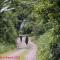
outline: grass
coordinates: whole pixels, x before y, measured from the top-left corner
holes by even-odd
[[[0,56],[3,55],[7,54],[13,50],[15,50],[16,47],[13,45],[6,45],[0,44]]]

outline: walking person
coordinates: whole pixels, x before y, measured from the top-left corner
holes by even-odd
[[[27,35],[25,40],[26,46],[28,43],[28,37]]]
[[[20,40],[22,43],[22,36],[20,36]]]

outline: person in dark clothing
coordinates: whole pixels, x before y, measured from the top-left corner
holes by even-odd
[[[20,40],[22,43],[22,36],[20,36]]]
[[[25,39],[26,46],[28,43],[28,36],[26,36],[26,41]]]

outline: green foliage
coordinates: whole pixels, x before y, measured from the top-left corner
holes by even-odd
[[[59,16],[60,16],[59,12],[60,13],[60,8],[59,8],[60,6],[58,2],[60,2],[59,0],[56,1],[56,0],[42,0],[34,5],[34,10],[33,11],[35,15],[34,16],[35,16],[35,22],[34,23],[36,24],[34,25],[35,26],[34,29],[35,29],[35,32],[38,32],[38,35],[41,35],[40,38],[38,38],[36,42],[37,42],[37,45],[38,45],[38,57],[37,60],[59,60],[60,58],[59,58],[60,52],[59,49],[60,49],[60,47],[58,47],[59,45],[58,44],[60,44],[60,32],[59,32],[59,29],[60,29],[60,24],[59,24],[60,22],[59,22],[60,20],[59,20]],[[43,35],[41,35],[41,32],[43,31]],[[48,31],[50,31],[50,30],[54,32],[51,32],[50,33]],[[56,48],[54,47],[57,44],[57,47]],[[38,31],[41,30],[40,34]],[[59,51],[59,54],[57,53],[57,51]],[[51,36],[50,34],[52,34]],[[47,47],[45,47],[47,45]],[[52,47],[50,48],[50,46]],[[41,49],[43,50],[41,51]],[[55,54],[56,52],[57,54]],[[36,28],[39,27],[39,28]],[[41,22],[41,21],[43,21]],[[48,37],[48,36],[50,36]],[[55,51],[55,50],[57,50]],[[41,27],[42,26],[42,27]],[[36,30],[37,29],[37,30]],[[42,30],[43,29],[43,30]],[[47,32],[47,33],[46,32]],[[51,46],[52,45],[52,46]]]
[[[0,54],[4,53],[5,52],[10,51],[16,48],[14,44],[10,44],[12,45],[5,43],[0,43]]]
[[[26,34],[31,34],[32,28],[32,24],[31,24],[28,22],[26,22],[23,29],[22,28],[23,32],[21,33]]]
[[[37,56],[37,60],[53,60],[52,56],[53,56],[51,52],[50,45],[52,41],[54,41],[53,31],[49,30],[51,31],[44,33],[44,35],[39,36],[37,40],[35,40],[37,44],[38,48],[37,54],[38,52]],[[37,37],[36,36],[36,38],[37,38]]]
[[[2,53],[6,51],[8,51],[13,48],[12,47],[14,48],[15,47],[15,42],[17,35],[17,30],[15,26],[18,22],[17,18],[16,17],[16,13],[11,12],[13,11],[7,10],[11,8],[7,7],[9,5],[10,5],[9,1],[1,0],[0,3],[0,53]],[[14,47],[12,46],[14,45]],[[12,45],[12,44],[13,44],[13,45]]]
[[[1,21],[2,19],[2,23],[0,20],[1,25],[0,26],[0,35],[3,39],[4,41],[8,40],[6,41],[10,43],[10,40],[12,44],[13,43],[15,39],[15,38],[17,35],[15,27],[15,24],[13,23],[13,19],[11,15],[11,13],[3,13],[2,17]],[[16,21],[15,20],[15,22],[16,22]],[[12,43],[12,41],[13,41],[13,42]]]

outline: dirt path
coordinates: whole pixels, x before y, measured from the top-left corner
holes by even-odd
[[[28,45],[25,44],[25,37],[21,40],[23,40],[22,43],[23,41],[22,45],[23,49],[25,47],[26,48],[27,47],[29,51],[27,55],[26,56],[25,60],[36,60],[36,56],[37,48],[36,44],[35,44],[30,40],[32,40],[30,36],[29,38]]]
[[[30,50],[28,54],[27,55],[25,60],[36,60],[36,57],[37,47],[33,42],[29,42],[30,48]]]
[[[37,48],[36,44],[35,44],[32,42],[30,41],[32,40],[30,36],[29,38],[28,45],[25,44],[25,37],[21,40],[23,40],[22,43],[23,41],[22,46],[24,48],[26,48],[27,47],[29,51],[27,55],[26,56],[25,60],[36,60],[36,56]]]

